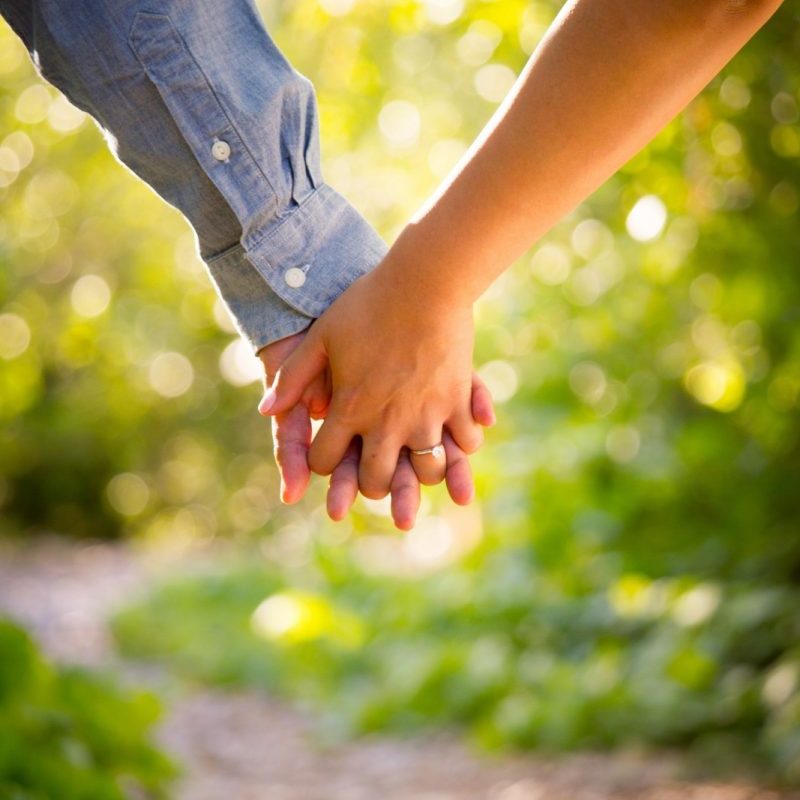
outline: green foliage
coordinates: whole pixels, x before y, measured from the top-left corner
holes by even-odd
[[[254,538],[278,568],[278,578],[251,572],[174,586],[119,622],[129,652],[173,659],[196,675],[275,688],[337,710],[338,725],[358,730],[460,721],[487,745],[550,746],[609,745],[629,739],[706,744],[734,755],[728,737],[748,743],[748,753],[790,780],[800,780],[797,580],[800,575],[800,269],[800,111],[799,1],[787,0],[776,16],[677,121],[504,276],[478,306],[477,362],[498,400],[500,422],[475,462],[480,504],[464,513],[429,493],[420,527],[404,541],[391,534],[381,506],[364,502],[343,528],[324,522],[318,491],[298,510],[280,507],[266,428],[257,415],[230,327],[216,305],[181,220],[113,163],[96,131],[40,85],[7,31],[0,35],[0,164],[0,519],[9,532],[45,526],[72,535],[136,535],[180,551],[219,537]],[[271,32],[319,91],[326,176],[390,238],[454,163],[493,111],[512,73],[519,70],[559,6],[556,0],[448,3],[298,0],[264,7]],[[254,635],[249,621],[262,600],[280,588],[279,600],[257,616],[275,641]],[[400,579],[421,569],[434,573],[421,582]]]
[[[485,547],[456,569],[419,579],[368,578],[332,548],[322,546],[306,576],[307,586],[300,592],[294,574],[282,576],[273,566],[241,566],[176,581],[155,592],[145,603],[120,615],[114,624],[118,639],[129,656],[166,660],[188,676],[230,685],[249,685],[285,694],[326,714],[327,733],[339,735],[389,729],[406,732],[431,724],[462,724],[482,745],[555,749],[612,746],[636,741],[693,746],[704,757],[735,766],[736,753],[787,781],[800,780],[800,648],[799,590],[736,582],[721,584],[688,577],[655,580],[629,574],[605,586],[567,591],[534,563],[529,547]]]
[[[128,797],[163,798],[174,767],[149,742],[149,732],[159,714],[156,700],[149,695],[124,692],[107,680],[76,669],[56,669],[44,660],[26,634],[8,621],[0,620],[0,796],[9,800],[122,800]]]

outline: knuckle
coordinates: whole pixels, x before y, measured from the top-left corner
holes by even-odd
[[[398,499],[404,500],[406,498],[416,490],[417,483],[409,476],[394,483],[391,488],[392,494]]]
[[[465,452],[459,448],[450,454],[447,465],[447,472],[452,473],[462,469],[464,465],[468,463],[466,457]]]
[[[462,490],[471,483],[469,481],[465,475],[456,473],[448,476],[448,485],[451,489]]]
[[[347,387],[336,390],[335,395],[335,403],[337,416],[340,416],[344,422],[350,423],[359,417],[363,405],[364,393],[362,389],[355,387]]]
[[[410,449],[422,449],[432,447],[437,444],[442,440],[442,431],[440,426],[429,425],[423,427],[417,428],[409,438],[410,445]]]
[[[348,488],[352,486],[354,482],[353,477],[338,470],[334,470],[329,481],[329,489]]]
[[[391,430],[381,425],[369,432],[369,438],[368,449],[365,449],[364,456],[367,460],[376,462],[380,460],[383,452],[393,447],[395,437]]]
[[[399,454],[400,446],[398,439],[398,431],[389,424],[385,418],[379,416],[369,428],[362,433],[363,444],[362,453],[362,461],[373,464],[383,464],[388,460],[392,460],[392,468],[396,465]]]
[[[291,460],[300,458],[305,456],[304,448],[299,442],[293,441],[283,442],[277,441],[273,448],[273,452],[275,460],[278,465],[282,465]]]

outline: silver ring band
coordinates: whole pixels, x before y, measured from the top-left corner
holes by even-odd
[[[428,448],[418,449],[410,449],[410,453],[414,455],[432,455],[434,458],[439,459],[445,455],[445,451],[443,443],[441,442]]]

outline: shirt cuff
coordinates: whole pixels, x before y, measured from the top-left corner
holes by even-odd
[[[211,277],[242,334],[256,351],[273,342],[304,330],[334,302],[354,281],[374,268],[384,257],[388,247],[353,206],[328,185],[322,184],[286,216],[246,237],[243,244],[231,248],[206,261]]]

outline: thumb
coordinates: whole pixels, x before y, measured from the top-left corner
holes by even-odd
[[[327,355],[321,338],[312,327],[305,339],[280,367],[271,386],[267,388],[258,407],[259,413],[265,416],[274,416],[290,409],[299,403],[306,389],[327,366]]]

